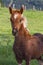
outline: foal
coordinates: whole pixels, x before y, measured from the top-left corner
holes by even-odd
[[[26,26],[26,22],[27,22],[25,18],[24,16],[23,18],[23,14],[22,16],[24,8],[22,6],[20,10],[13,10],[10,6],[9,8],[10,13],[11,15],[11,19],[10,17],[12,28],[12,32],[15,37],[14,45],[13,46],[13,50],[15,54],[17,62],[18,62],[18,65],[21,65],[22,64],[22,60],[25,60],[26,61],[26,65],[29,65],[30,64],[30,60],[33,59],[41,60],[41,56],[43,53],[43,42],[40,41],[39,37],[35,35],[31,35],[27,29]],[[41,64],[41,63],[40,62],[40,64]]]

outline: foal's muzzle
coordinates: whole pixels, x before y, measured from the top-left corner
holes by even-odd
[[[17,33],[18,32],[16,28],[12,30],[12,34],[15,36]]]

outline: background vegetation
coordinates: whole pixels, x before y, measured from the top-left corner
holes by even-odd
[[[12,35],[12,30],[10,21],[10,17],[9,10],[6,8],[0,8],[0,65],[17,65],[17,63],[15,57],[15,56],[12,49],[14,41],[14,37]],[[24,16],[26,16],[28,23],[27,27],[30,31],[30,34],[33,34],[37,32],[43,33],[43,11],[24,11]],[[31,61],[31,65],[36,65],[37,64],[38,65],[38,63],[35,59],[34,61]],[[25,65],[25,61],[24,60],[22,64]]]
[[[14,8],[18,8],[19,9],[23,4],[27,10],[28,9],[36,10],[34,9],[39,10],[43,10],[43,0],[0,0],[0,6],[4,7],[8,7],[11,2],[12,2],[12,5],[10,5]]]

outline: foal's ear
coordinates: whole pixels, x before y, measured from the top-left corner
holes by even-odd
[[[9,9],[10,14],[12,14],[12,8],[10,6]]]
[[[22,5],[20,10],[21,14],[22,14],[25,8],[24,5]]]

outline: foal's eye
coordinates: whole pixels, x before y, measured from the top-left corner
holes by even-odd
[[[22,21],[20,18],[20,23]]]

